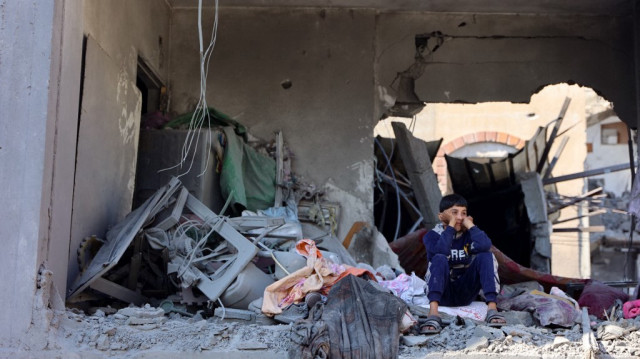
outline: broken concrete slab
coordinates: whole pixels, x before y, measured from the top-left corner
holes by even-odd
[[[505,319],[508,325],[522,325],[528,327],[532,326],[535,324],[531,313],[524,311],[505,311],[500,313],[505,317]]]
[[[485,337],[472,337],[466,341],[465,348],[466,349],[472,351],[474,351],[487,348],[489,346],[489,342],[487,338]]]
[[[371,225],[365,225],[360,230],[355,233],[350,242],[348,250],[352,257],[358,262],[363,262],[368,264],[375,268],[386,265],[396,269],[403,270],[399,262],[397,254],[392,251],[385,237]]]
[[[442,196],[437,182],[437,178],[433,169],[431,163],[425,142],[413,136],[404,123],[398,122],[391,122],[397,142],[400,154],[413,188],[416,199],[422,215],[425,228],[433,228],[438,222],[438,206]]]
[[[120,309],[117,313],[128,317],[145,318],[153,318],[164,317],[165,311],[161,308],[154,308],[147,304],[143,308],[136,307],[128,307]]]
[[[597,330],[597,338],[601,340],[612,340],[617,339],[621,337],[625,334],[625,329],[620,326],[615,324],[610,323],[608,324],[604,324],[599,326]]]
[[[556,336],[553,341],[552,346],[554,349],[570,343],[570,340],[565,337],[561,336]]]
[[[482,325],[474,327],[473,336],[476,337],[484,337],[491,340],[500,339],[504,339],[505,335],[503,331],[497,328],[494,328],[483,325]]]
[[[506,325],[508,326],[503,326],[501,329],[506,335],[514,337],[518,337],[529,340],[534,336],[528,331],[528,328],[522,325],[518,325],[514,326]]]
[[[235,345],[238,350],[265,350],[269,349],[268,345],[264,343],[257,341],[250,341],[246,342],[242,342]]]

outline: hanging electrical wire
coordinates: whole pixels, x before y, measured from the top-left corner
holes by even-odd
[[[394,241],[398,238],[398,234],[400,229],[401,216],[400,212],[401,212],[400,196],[398,187],[393,169],[390,160],[385,151],[383,147],[380,143],[376,137],[374,140],[379,147],[387,163],[387,168],[391,168],[391,173],[395,187],[396,191],[397,209],[397,219],[396,228],[393,241]]]
[[[187,134],[183,146],[179,163],[171,167],[160,170],[160,172],[177,168],[182,168],[187,160],[191,157],[187,169],[183,172],[177,175],[178,178],[185,175],[191,171],[194,161],[196,153],[196,149],[200,140],[201,130],[206,122],[206,128],[210,128],[211,122],[206,97],[209,64],[217,39],[218,17],[218,0],[214,1],[214,19],[209,43],[206,49],[204,47],[204,42],[202,26],[202,0],[198,0],[198,19],[199,53],[200,85],[200,94],[198,102],[190,120]],[[211,151],[206,151],[205,167],[198,176],[202,176],[207,170]],[[208,145],[213,143],[211,131],[206,131],[205,140]]]

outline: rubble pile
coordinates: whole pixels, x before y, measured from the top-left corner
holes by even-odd
[[[63,314],[56,348],[78,352],[99,351],[113,358],[122,358],[146,352],[165,352],[169,353],[188,352],[216,353],[249,351],[285,357],[292,344],[291,335],[293,324],[266,325],[244,320],[222,319],[218,317],[205,319],[198,315],[191,317],[174,313],[167,316],[161,314],[162,309],[146,306],[125,308],[118,310],[109,307],[95,308],[93,315],[87,315],[75,309],[69,309]],[[584,356],[583,329],[579,323],[569,328],[546,328],[527,324],[532,322],[531,313],[511,311],[504,313],[508,324],[499,329],[486,326],[484,322],[443,315],[446,326],[440,334],[431,336],[406,334],[400,337],[399,358],[408,359],[446,355],[455,357],[459,355],[480,354],[491,356],[502,354],[523,357],[570,358]],[[608,355],[614,358],[634,358],[640,356],[640,316],[633,320],[620,319],[615,322],[603,321],[591,316],[591,328],[596,335],[600,355]]]
[[[97,309],[93,315],[86,315],[76,310],[67,310],[63,317],[58,347],[80,352],[95,351],[103,352],[110,357],[122,357],[147,352],[165,352],[170,353],[212,351],[220,352],[244,350],[268,350],[273,353],[285,352],[289,345],[288,326],[266,326],[255,324],[242,324],[228,320],[206,320],[199,315],[192,317],[185,316],[175,313],[165,317],[163,309],[146,306],[142,308],[136,307],[127,307],[117,311],[110,308]]]
[[[229,126],[225,131],[227,151],[239,156],[229,160],[227,152],[218,156],[235,171],[221,191],[227,202],[216,214],[175,177],[123,220],[107,232],[105,240],[89,237],[78,250],[80,272],[67,294],[69,309],[61,315],[56,348],[83,352],[97,350],[110,357],[125,357],[139,353],[164,352],[225,352],[248,351],[286,357],[336,357],[369,351],[379,358],[422,358],[426,355],[510,355],[553,358],[602,354],[614,357],[639,357],[640,353],[640,302],[604,284],[549,275],[551,215],[542,204],[545,200],[554,205],[555,211],[583,199],[557,197],[545,199],[539,169],[534,176],[518,176],[526,193],[523,204],[529,209],[531,235],[520,239],[536,248],[522,257],[532,264],[531,268],[522,267],[493,247],[501,278],[514,285],[501,287],[497,304],[507,323],[499,328],[486,324],[487,306],[483,301],[456,308],[439,307],[445,328],[438,334],[423,335],[420,328],[428,320],[429,304],[422,279],[427,263],[418,225],[435,222],[433,204],[440,194],[432,176],[405,178],[402,184],[414,193],[401,191],[394,173],[390,159],[378,173],[379,180],[391,178],[399,210],[401,197],[412,204],[411,230],[399,239],[401,221],[398,213],[392,242],[368,222],[356,222],[343,240],[335,236],[340,207],[324,204],[313,186],[295,189],[287,184],[293,178],[288,163],[283,165],[281,135],[276,146],[261,149],[277,158],[249,167],[277,172],[275,182],[250,183],[259,173],[243,173],[241,152],[250,151]],[[437,153],[439,142],[432,147],[405,137],[399,152],[428,155],[423,151]],[[248,210],[258,201],[263,209]],[[545,139],[545,133],[540,130],[534,138]],[[226,216],[227,209],[236,215],[240,207],[242,215]],[[301,223],[303,216],[313,223]],[[508,238],[512,251],[515,242]],[[249,180],[244,186],[234,184]],[[263,161],[253,154],[256,163]]]
[[[415,358],[434,353],[454,355],[459,354],[482,354],[493,355],[502,353],[520,357],[566,357],[570,358],[583,357],[585,350],[582,343],[583,331],[581,325],[577,324],[570,328],[547,328],[513,323],[511,316],[507,315],[507,320],[509,324],[500,328],[491,328],[480,322],[470,320],[458,321],[453,318],[450,323],[439,335],[431,336],[402,336],[400,358]],[[621,320],[615,323],[611,323],[591,318],[592,327],[597,333],[599,352],[603,355],[609,355],[615,358],[634,358],[640,356],[640,319],[632,320]]]

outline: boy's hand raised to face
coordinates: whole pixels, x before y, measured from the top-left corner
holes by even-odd
[[[454,227],[456,222],[455,216],[453,216],[450,212],[450,210],[445,210],[444,212],[440,212],[438,215],[439,220],[449,225],[449,226]]]
[[[469,216],[465,217],[467,218],[464,218],[462,225],[463,223],[463,225],[467,230],[470,229],[476,225],[473,222],[473,217]]]

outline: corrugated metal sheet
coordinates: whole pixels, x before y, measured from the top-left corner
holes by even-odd
[[[474,197],[480,192],[484,193],[497,191],[506,189],[516,184],[516,173],[535,171],[546,142],[546,128],[540,126],[534,135],[521,150],[502,159],[498,160],[489,159],[483,162],[477,160],[463,159],[445,155],[453,191],[466,197]]]

